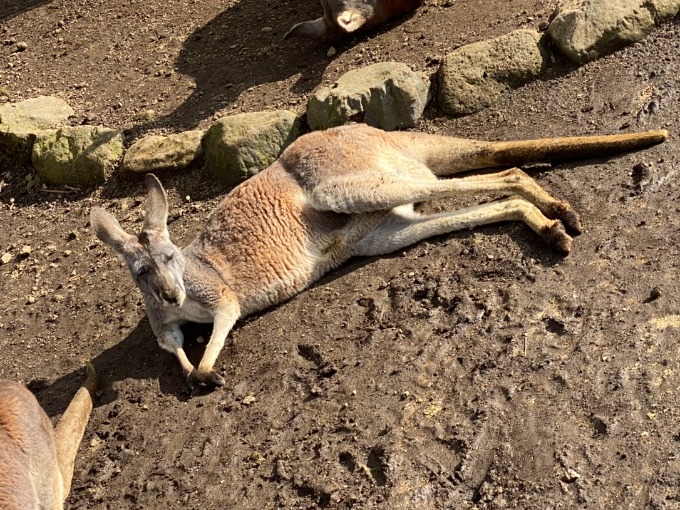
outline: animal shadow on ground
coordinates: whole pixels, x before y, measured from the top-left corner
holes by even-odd
[[[117,399],[118,395],[112,384],[117,381],[128,379],[141,380],[158,380],[161,393],[173,395],[180,401],[189,399],[191,395],[174,356],[160,349],[147,319],[143,318],[127,337],[102,352],[91,360],[101,380],[100,388],[94,406],[105,405]],[[53,380],[36,380],[29,382],[28,386],[33,392],[48,416],[54,417],[63,413],[75,393],[82,384],[85,376],[81,366],[73,371]],[[212,325],[189,324],[182,328],[186,336],[187,355],[195,364],[199,361],[204,347],[195,341],[200,335],[208,339]],[[225,355],[229,356],[230,344],[225,345]]]
[[[0,20],[5,21],[22,13],[23,12],[39,7],[51,1],[52,0],[0,0]]]
[[[223,108],[234,103],[243,91],[261,84],[278,82],[299,75],[291,90],[297,93],[310,92],[319,82],[329,60],[326,56],[327,46],[314,41],[284,41],[283,36],[293,23],[308,15],[311,4],[315,14],[321,15],[320,3],[307,0],[292,0],[286,3],[275,0],[241,0],[189,35],[185,41],[174,67],[178,72],[195,78],[195,88],[185,102],[165,117],[141,127],[143,131],[157,127],[191,128]]]
[[[133,128],[133,134],[140,134],[154,128],[190,129],[227,106],[235,103],[244,91],[262,84],[279,82],[295,77],[295,82],[286,90],[299,95],[309,93],[320,83],[325,69],[333,61],[325,55],[331,43],[336,49],[338,55],[364,38],[373,36],[380,28],[361,33],[358,37],[346,37],[338,39],[283,39],[284,34],[296,23],[323,16],[323,10],[318,0],[290,0],[286,3],[275,0],[241,0],[187,37],[175,64],[176,71],[194,78],[195,88],[187,99],[178,108],[161,119]],[[267,99],[268,108],[276,108],[275,104],[288,99],[288,94],[282,94],[282,97]],[[386,30],[408,18],[404,17],[382,27]]]

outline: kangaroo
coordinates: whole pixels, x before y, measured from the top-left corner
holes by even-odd
[[[354,32],[360,29],[366,29],[380,25],[391,19],[404,15],[413,11],[422,4],[422,0],[321,0],[324,14],[322,18],[299,23],[295,25],[284,35],[284,39],[291,37],[331,37]]]
[[[570,251],[573,236],[582,232],[581,222],[568,203],[553,198],[522,170],[514,168],[493,174],[438,180],[468,170],[538,161],[599,156],[636,149],[665,141],[667,131],[604,136],[544,139],[529,141],[489,142],[410,132],[386,132],[359,123],[305,134],[290,145],[271,166],[233,189],[216,208],[203,231],[183,251],[171,242],[166,225],[168,210],[167,196],[159,180],[151,174],[146,175],[147,198],[144,222],[139,235],[127,234],[111,214],[96,206],[91,209],[91,225],[96,235],[125,261],[136,284],[143,292],[147,314],[160,346],[176,355],[191,388],[196,384],[220,386],[226,381],[212,369],[228,335],[238,319],[287,300],[353,256],[377,256],[396,251],[428,237],[495,222],[522,220],[552,247],[565,254]],[[428,216],[414,211],[413,203],[454,195],[482,192],[513,196],[508,199]],[[185,322],[214,323],[213,332],[197,369],[186,359],[180,325]]]
[[[54,430],[48,417],[30,391],[21,384],[11,381],[0,381],[0,507],[4,510],[22,510],[35,509],[54,510],[61,509],[70,491],[75,458],[93,407],[93,398],[98,386],[98,380],[93,366],[88,362],[86,382],[76,393]]]

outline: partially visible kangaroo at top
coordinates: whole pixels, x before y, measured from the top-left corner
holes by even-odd
[[[284,38],[295,37],[332,37],[374,27],[400,16],[404,15],[413,11],[422,4],[422,0],[321,0],[324,14],[322,18],[299,23],[292,27],[290,31],[285,34]]]
[[[74,462],[93,407],[93,398],[98,386],[98,380],[93,367],[87,363],[87,378],[83,386],[79,389],[54,429],[48,417],[30,391],[18,382],[0,380],[0,509],[5,510],[61,510],[70,490],[74,467]]]
[[[549,195],[534,180],[517,168],[493,174],[449,179],[437,179],[467,170],[529,162],[610,155],[662,142],[668,137],[666,131],[604,136],[547,139],[528,141],[488,142],[410,132],[385,132],[360,123],[306,134],[292,143],[270,167],[236,187],[216,207],[203,231],[182,251],[170,241],[166,225],[168,210],[167,196],[156,176],[146,176],[148,195],[144,222],[140,234],[127,234],[111,214],[96,206],[91,209],[91,225],[95,233],[125,261],[137,286],[142,290],[150,323],[161,347],[175,354],[190,384],[223,385],[225,380],[212,369],[231,329],[240,318],[289,299],[351,257],[384,255],[432,236],[506,220],[522,220],[554,249],[568,254],[572,243],[571,234],[581,233],[581,221],[568,204]],[[511,196],[507,199],[445,213],[426,215],[414,212],[413,203],[449,196],[483,192]],[[180,325],[187,321],[215,324],[199,367],[195,368],[186,357]]]

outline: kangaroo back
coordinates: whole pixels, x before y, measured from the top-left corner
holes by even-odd
[[[4,510],[17,510],[47,508],[61,508],[63,493],[61,476],[57,463],[53,430],[50,421],[31,392],[22,385],[12,381],[1,381],[0,386],[0,507]]]

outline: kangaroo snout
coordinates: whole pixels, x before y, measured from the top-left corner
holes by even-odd
[[[185,298],[185,294],[182,290],[175,287],[170,288],[160,288],[160,296],[162,301],[165,306],[172,306],[177,307],[181,306]]]

